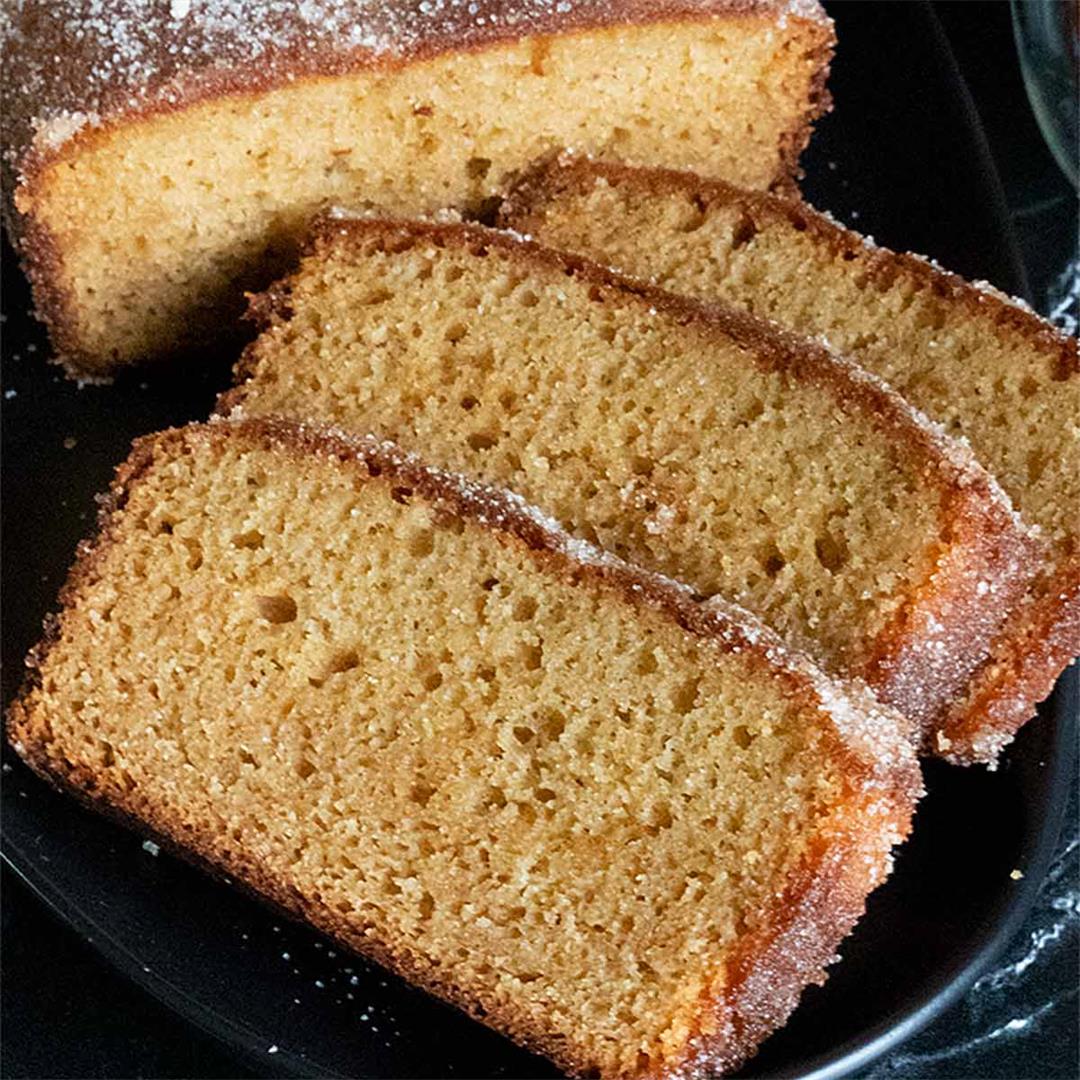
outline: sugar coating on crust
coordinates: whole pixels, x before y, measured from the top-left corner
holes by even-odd
[[[84,127],[99,125],[104,118],[151,103],[178,103],[188,96],[187,81],[233,68],[281,64],[283,77],[323,63],[326,54],[399,61],[408,57],[561,30],[664,18],[738,14],[772,14],[782,29],[791,17],[828,24],[818,0],[664,0],[651,4],[638,0],[418,0],[137,0],[121,3],[104,0],[58,0],[47,4],[32,2],[0,10],[0,42],[3,46],[8,120],[14,126],[5,138],[5,155],[13,162],[33,137],[40,149],[56,150]],[[58,43],[58,53],[34,47],[42,39]]]

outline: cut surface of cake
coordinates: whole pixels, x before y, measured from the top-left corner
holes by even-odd
[[[254,888],[270,900],[575,1072],[614,1078],[712,1074],[737,1064],[792,1010],[804,985],[820,980],[872,888],[886,876],[892,845],[906,834],[921,779],[900,718],[864,692],[843,690],[742,610],[698,606],[685,588],[628,566],[559,531],[520,500],[424,467],[383,443],[272,421],[197,425],[141,439],[115,482],[96,541],[85,546],[62,595],[63,609],[32,661],[32,678],[9,714],[8,737],[35,770]]]
[[[628,282],[597,266],[479,226],[339,218],[322,223],[297,274],[252,303],[266,327],[239,363],[239,385],[220,402],[222,412],[293,415],[392,438],[436,464],[517,491],[579,536],[639,565],[685,582],[703,597],[722,595],[744,604],[833,672],[862,677],[930,736],[944,707],[962,690],[1015,597],[1025,590],[1035,553],[997,487],[960,446],[939,434],[884,386],[817,344],[792,337],[737,310],[711,307]]]
[[[614,166],[583,160],[555,160],[524,179],[504,209],[504,223],[554,246],[580,252],[676,292],[735,304],[804,334],[826,337],[835,347],[883,378],[936,421],[969,441],[980,461],[995,474],[1027,522],[1038,527],[1047,545],[1046,561],[1023,606],[1008,620],[983,669],[942,734],[941,752],[958,760],[989,760],[1032,714],[1067,664],[1080,652],[1080,367],[1076,342],[1021,305],[988,288],[972,285],[919,257],[884,250],[800,202],[751,192],[685,173]]]
[[[75,375],[100,377],[124,365],[183,352],[220,337],[229,319],[242,314],[244,289],[265,286],[291,262],[299,235],[318,209],[342,201],[413,213],[449,206],[482,207],[511,173],[548,151],[571,147],[624,160],[706,169],[762,188],[791,176],[814,119],[827,105],[824,83],[833,42],[832,24],[814,0],[507,0],[432,0],[321,0],[300,4],[232,0],[190,5],[28,0],[3,14],[3,136],[10,219],[59,357]]]

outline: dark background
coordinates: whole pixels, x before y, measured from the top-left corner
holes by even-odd
[[[57,921],[5,867],[2,882],[2,994],[0,1072],[3,1077],[244,1077],[254,1075],[223,1047],[180,1020],[113,971],[95,951]],[[980,980],[966,1000],[897,1052],[875,1065],[865,1077],[1073,1078],[1080,1074],[1077,1001],[1080,894],[1076,836],[1078,811],[1075,791],[1066,836],[1042,897],[999,967]],[[1035,303],[1045,312],[1052,306],[1068,263],[1076,258],[1076,196],[1045,149],[1028,105],[1015,56],[1008,5],[998,2],[951,2],[934,4],[977,105],[1001,176]],[[850,208],[830,208],[850,220]]]

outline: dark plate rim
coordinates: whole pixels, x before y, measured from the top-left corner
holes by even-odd
[[[809,1060],[801,1072],[782,1071],[771,1075],[786,1080],[840,1080],[874,1061],[914,1035],[960,1000],[1009,944],[1033,906],[1052,863],[1066,813],[1074,749],[1080,733],[1080,672],[1074,663],[1060,678],[1038,721],[1055,725],[1046,763],[1049,776],[1045,784],[1048,794],[1034,844],[1026,864],[1018,868],[1023,875],[999,916],[972,939],[973,951],[929,980],[921,1003],[912,1005],[897,1019],[886,1020],[828,1053]]]
[[[1072,750],[1080,733],[1080,673],[1074,664],[1063,673],[1043,708],[1048,715],[1039,720],[1055,724],[1048,763],[1047,799],[1028,866],[1021,868],[1024,875],[996,922],[987,925],[974,939],[974,954],[945,968],[936,978],[929,980],[922,1003],[911,1006],[897,1019],[888,1019],[824,1055],[811,1059],[800,1073],[786,1071],[775,1075],[790,1080],[839,1080],[874,1061],[916,1034],[961,999],[1006,947],[1033,906],[1052,861],[1065,816],[1071,772]],[[984,175],[1005,257],[1010,264],[1015,280],[1026,301],[1033,301],[1027,274],[1009,212],[1001,179],[978,111],[943,28],[932,5],[927,5],[927,21],[937,50],[960,97],[960,104],[973,139],[979,170]]]

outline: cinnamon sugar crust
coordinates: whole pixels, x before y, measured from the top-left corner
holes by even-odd
[[[312,75],[335,75],[364,66],[397,66],[450,51],[477,49],[508,41],[619,25],[732,16],[769,16],[785,26],[789,18],[819,25],[831,34],[832,24],[818,0],[519,0],[513,2],[442,0],[377,0],[316,0],[303,5],[255,0],[163,1],[140,7],[62,0],[50,3],[30,2],[0,14],[0,37],[5,57],[3,145],[7,162],[26,177],[84,129],[100,127],[120,117],[174,110],[208,97],[266,89]],[[810,134],[808,129],[790,133],[785,163],[792,172]],[[816,117],[829,106],[823,78],[812,96]],[[33,147],[38,159],[31,163],[24,155]],[[64,64],[53,61],[57,50],[63,50]]]
[[[193,426],[140,440],[102,508],[99,539],[84,546],[62,595],[63,610],[31,661],[31,679],[8,715],[8,738],[38,773],[101,809],[148,829],[184,856],[229,875],[275,905],[453,1003],[577,1075],[595,1072],[598,1064],[575,1033],[553,1030],[525,1002],[493,1004],[459,981],[453,966],[435,966],[411,943],[336,911],[306,880],[282,875],[250,845],[238,844],[216,827],[214,814],[178,812],[151,782],[132,782],[127,772],[137,765],[118,749],[115,765],[90,765],[62,731],[63,692],[54,683],[64,671],[52,651],[71,649],[75,622],[111,561],[110,548],[124,543],[125,516],[141,485],[192,453],[210,463],[216,454],[268,452],[291,469],[317,458],[332,462],[337,475],[355,478],[356,492],[373,483],[431,504],[444,526],[456,521],[477,524],[514,550],[527,550],[544,576],[601,594],[710,643],[719,653],[752,657],[763,680],[779,679],[791,704],[819,717],[830,733],[824,745],[844,778],[840,795],[815,823],[805,852],[777,889],[755,931],[743,935],[693,1004],[679,1039],[629,1059],[626,1068],[599,1065],[604,1076],[695,1077],[735,1067],[794,1008],[803,985],[822,981],[842,937],[862,912],[866,896],[889,872],[891,847],[906,835],[921,782],[900,718],[857,689],[842,689],[745,613],[733,608],[703,610],[679,585],[637,570],[568,536],[518,499],[424,467],[389,444],[272,419]]]
[[[745,305],[801,332],[825,335],[955,433],[969,439],[978,458],[995,473],[1027,522],[1040,529],[1045,548],[1044,563],[1022,604],[999,633],[970,689],[953,704],[932,749],[953,762],[991,761],[1050,692],[1061,671],[1080,651],[1080,515],[1075,477],[1080,474],[1080,445],[1072,418],[1080,407],[1080,364],[1076,342],[1026,307],[983,283],[972,284],[917,255],[888,251],[799,200],[748,191],[718,180],[669,169],[631,167],[567,156],[541,164],[520,180],[501,210],[502,223],[557,245],[571,247],[676,291]],[[641,240],[635,248],[619,243],[616,232],[629,228]],[[808,300],[799,281],[818,281],[818,295]]]

